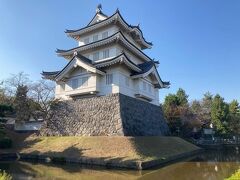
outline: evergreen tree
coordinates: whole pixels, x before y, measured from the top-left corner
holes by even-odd
[[[228,111],[228,107],[226,103],[224,102],[224,98],[222,98],[218,93],[213,99],[211,107],[211,119],[214,126],[219,133],[226,133],[227,131],[227,125]]]
[[[185,91],[181,88],[179,88],[176,94],[176,95],[178,99],[178,105],[182,106],[187,105],[188,105],[188,96]]]
[[[191,107],[191,111],[195,114],[197,114],[201,113],[202,108],[200,102],[196,100],[195,99],[192,103],[190,109]]]
[[[20,122],[27,121],[29,120],[30,116],[30,110],[28,101],[27,96],[28,89],[27,86],[21,85],[20,84],[17,88],[16,96],[14,102],[16,113],[16,121]]]
[[[183,89],[180,88],[177,92],[176,94],[170,94],[165,97],[165,100],[163,106],[165,118],[167,119],[169,127],[170,127],[171,131],[173,134],[178,133],[179,130],[183,131],[184,124],[188,118],[187,117],[189,113],[188,98],[188,96]]]
[[[239,113],[239,104],[237,100],[232,100],[234,101],[230,102],[229,107],[229,113],[235,115],[238,113]]]
[[[239,104],[237,100],[232,100],[234,101],[230,102],[229,107],[229,114],[228,118],[229,124],[229,129],[231,132],[232,133],[239,134],[240,132],[240,113],[239,115],[240,109]]]
[[[181,124],[181,122],[178,111],[178,99],[176,95],[174,94],[170,94],[165,97],[164,105],[163,103],[164,114],[167,121],[170,129],[173,134],[176,133],[177,128],[179,128]]]
[[[205,127],[209,127],[211,122],[211,107],[213,99],[213,95],[209,92],[208,92],[206,93],[205,93],[203,98],[202,101],[201,105],[202,107],[202,115],[203,123]]]

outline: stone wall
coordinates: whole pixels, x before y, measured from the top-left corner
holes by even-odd
[[[137,136],[146,136],[165,135],[169,133],[168,127],[164,119],[161,107],[133,98],[120,94],[113,94],[107,96],[86,98],[61,102],[56,105],[52,110],[48,119],[44,123],[40,132],[41,135],[66,136],[87,136],[102,135]]]

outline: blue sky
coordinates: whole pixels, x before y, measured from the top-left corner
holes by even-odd
[[[56,48],[68,49],[78,45],[73,39],[67,37],[64,32],[65,29],[77,29],[85,26],[91,19],[94,15],[97,4],[101,3],[103,8],[103,12],[110,15],[118,8],[125,19],[128,23],[135,25],[139,23],[146,39],[153,42],[153,48],[145,51],[149,56],[160,61],[159,71],[163,80],[171,81],[171,88],[159,91],[161,102],[166,94],[175,92],[180,86],[190,95],[190,99],[200,99],[205,92],[209,91],[214,94],[219,93],[228,101],[235,99],[240,100],[240,83],[239,79],[240,59],[240,0],[228,0],[169,0],[165,1],[147,0],[101,0],[50,0],[33,1],[29,0],[0,0],[0,79],[4,79],[12,73],[16,73],[23,71],[30,75],[31,79],[36,80],[41,78],[40,74],[42,70],[59,70],[66,64],[66,60],[56,56],[55,52]]]

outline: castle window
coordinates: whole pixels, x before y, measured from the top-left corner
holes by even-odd
[[[84,44],[89,44],[89,38],[85,38],[84,40]]]
[[[99,60],[99,52],[95,52],[93,55],[93,59],[94,61]]]
[[[72,89],[77,89],[78,87],[78,79],[72,79],[71,82]]]
[[[82,86],[84,87],[88,86],[88,77],[83,77],[82,80]]]
[[[107,49],[103,51],[103,59],[110,57],[109,56],[109,49]]]
[[[106,31],[102,33],[102,39],[103,39],[108,37],[108,31]]]
[[[128,86],[130,85],[129,81],[129,77],[125,76],[125,85]]]
[[[98,41],[98,34],[94,35],[93,36],[93,42]]]
[[[111,85],[113,82],[113,74],[106,74],[106,83],[107,85]]]

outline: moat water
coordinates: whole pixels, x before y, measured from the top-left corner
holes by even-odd
[[[27,180],[34,179],[63,180],[65,179],[78,180],[76,179],[85,180],[112,180],[110,179],[119,180],[117,179],[124,180],[134,179],[149,180],[203,180],[221,180],[229,177],[237,171],[240,167],[240,155],[237,149],[233,149],[223,150],[215,150],[207,151],[194,157],[162,167],[159,167],[149,170],[138,171],[122,169],[109,169],[97,167],[80,166],[75,164],[70,165],[68,164],[60,164],[42,163],[30,162],[14,161],[0,162],[0,169],[4,170],[10,174],[15,179],[29,179]]]

